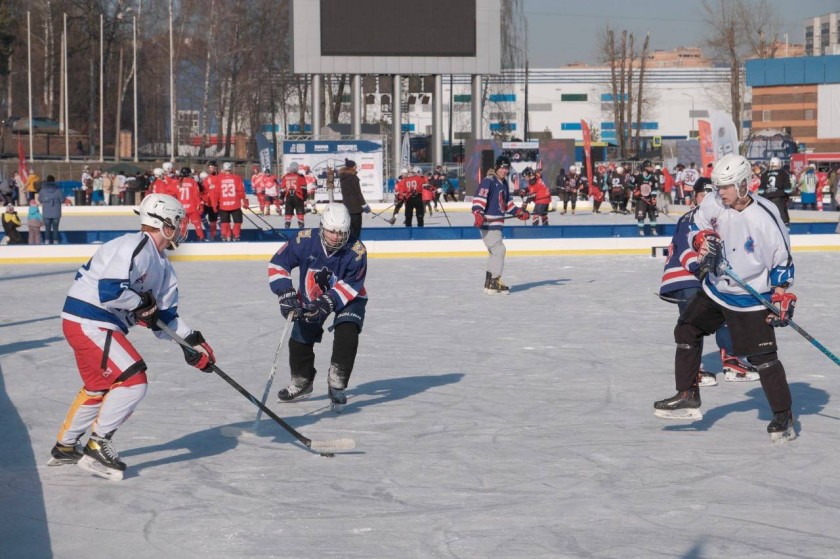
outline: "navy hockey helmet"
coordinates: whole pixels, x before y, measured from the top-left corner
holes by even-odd
[[[505,154],[501,154],[496,158],[494,167],[495,169],[504,168],[510,168],[511,164],[510,158]]]

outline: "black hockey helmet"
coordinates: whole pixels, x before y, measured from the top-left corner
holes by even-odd
[[[713,189],[711,179],[704,177],[699,177],[696,181],[693,187],[693,193],[707,192],[711,192]]]
[[[183,177],[188,177],[192,175],[192,169],[189,167],[187,167],[186,166],[181,168],[180,172],[180,176]]]
[[[528,177],[529,178],[534,176],[534,172],[532,168],[531,167],[527,167],[521,171],[521,175],[524,177]]]
[[[642,164],[642,168],[645,169],[653,166],[652,162],[649,160],[644,160]]]
[[[501,154],[496,158],[494,167],[495,169],[504,168],[510,168],[511,164],[510,158],[505,154]]]

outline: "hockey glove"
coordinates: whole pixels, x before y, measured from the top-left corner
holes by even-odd
[[[527,221],[530,217],[530,213],[526,210],[522,209],[518,214],[516,214],[517,218],[523,221]]]
[[[301,314],[302,308],[296,289],[291,288],[279,295],[279,302],[282,314],[284,318],[288,319],[291,314],[293,321]]]
[[[370,213],[371,211],[371,209],[369,205],[368,204],[364,204],[361,209],[365,213]]]
[[[796,295],[788,292],[780,293],[774,292],[771,299],[772,303],[776,306],[778,314],[769,314],[766,321],[773,327],[781,327],[788,326],[793,315],[797,299]]]
[[[141,299],[141,304],[132,311],[134,315],[137,324],[144,327],[149,328],[153,327],[157,322],[159,314],[159,310],[152,292],[143,292],[138,294]]]
[[[304,321],[311,324],[320,324],[324,322],[329,314],[333,311],[335,306],[332,297],[326,294],[324,294],[313,301],[307,304],[303,317]]]
[[[486,221],[484,215],[479,212],[480,211],[475,211],[474,214],[474,226],[478,228],[482,227]]]
[[[212,349],[199,331],[193,331],[183,339],[193,347],[191,348],[182,347],[185,359],[187,363],[205,372],[212,372],[212,366],[215,362],[215,357]]]

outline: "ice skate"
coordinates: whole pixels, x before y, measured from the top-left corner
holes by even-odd
[[[111,444],[110,438],[112,434],[110,434],[105,437],[101,437],[94,434],[91,436],[83,450],[84,455],[78,462],[78,466],[82,469],[102,478],[114,481],[119,481],[123,479],[124,472],[126,469],[126,465],[120,458],[117,452]]]
[[[742,361],[738,358],[734,356],[730,356],[726,354],[725,350],[721,350],[721,360],[723,364],[724,378],[726,382],[751,382],[759,380],[759,375],[755,367]]]
[[[328,387],[328,391],[329,397],[331,404],[331,410],[340,413],[343,409],[344,405],[346,405],[347,399],[344,390],[332,387]]]
[[[718,384],[715,374],[701,369],[698,375],[698,385],[702,387],[706,387],[715,386]]]
[[[486,294],[493,294],[508,295],[511,289],[501,281],[500,277],[495,278],[490,278],[489,282],[484,290]]]
[[[775,444],[790,441],[796,438],[795,423],[791,410],[787,410],[780,412],[776,412],[767,427],[767,432],[770,434],[771,442]]]
[[[397,218],[393,217],[387,220],[387,221],[390,225],[394,225],[396,223],[396,219]]]
[[[76,464],[83,456],[83,454],[76,444],[67,445],[57,442],[51,450],[51,457],[47,464],[49,466],[59,466]]]
[[[293,383],[278,392],[278,401],[281,403],[286,403],[298,401],[305,399],[313,392],[313,382],[310,381],[309,383],[302,387],[298,387]]]
[[[638,234],[640,237],[644,237],[645,235],[644,229],[640,229],[638,230]]]
[[[700,420],[703,416],[700,409],[701,403],[699,388],[695,387],[686,391],[681,391],[671,397],[654,403],[655,411],[655,416],[666,419],[677,419]]]

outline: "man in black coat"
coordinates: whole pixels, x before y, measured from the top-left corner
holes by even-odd
[[[339,171],[340,186],[342,195],[342,202],[347,208],[351,219],[350,236],[361,239],[362,219],[362,213],[368,213],[371,211],[370,207],[366,202],[362,193],[359,179],[357,175],[356,162],[345,158],[345,165]]]

